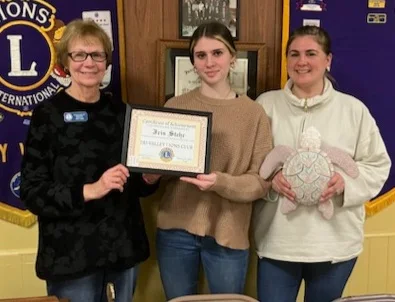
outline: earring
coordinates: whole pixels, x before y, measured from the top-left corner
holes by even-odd
[[[194,72],[197,74],[197,70],[196,67],[193,67]]]
[[[233,60],[230,64],[230,68],[233,70],[235,67],[235,63]]]
[[[67,67],[64,67],[63,69],[65,73],[69,75],[69,71]]]
[[[330,66],[327,66],[326,68],[327,72],[330,72]]]

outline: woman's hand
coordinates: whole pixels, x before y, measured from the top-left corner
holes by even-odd
[[[211,174],[198,174],[196,178],[190,177],[180,177],[180,180],[194,185],[198,187],[201,191],[206,191],[210,189],[213,186],[217,179],[217,174],[213,173],[209,173]]]
[[[125,183],[126,183],[129,176],[130,176],[128,168],[127,168],[121,164],[119,164],[105,171],[97,182],[90,184],[84,185],[83,192],[84,197],[86,202],[95,199],[99,199],[103,197],[108,194],[112,190],[118,190],[123,193]]]
[[[146,183],[151,185],[155,183],[160,179],[162,175],[156,174],[143,174],[142,177],[143,179]]]
[[[285,196],[288,200],[294,201],[296,196],[295,192],[291,190],[291,186],[287,181],[283,175],[282,170],[281,170],[276,173],[272,180],[272,188],[278,193]]]
[[[329,181],[327,185],[327,189],[322,193],[320,200],[320,202],[325,202],[333,197],[333,196],[342,194],[344,190],[345,182],[344,184],[344,179],[339,173],[335,172],[331,179]]]

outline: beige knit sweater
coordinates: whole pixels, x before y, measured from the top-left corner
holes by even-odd
[[[261,106],[244,95],[234,99],[211,99],[201,94],[197,88],[189,93],[173,98],[166,103],[166,107],[190,110],[207,111],[213,113],[211,152],[211,163],[210,172],[217,173],[217,181],[209,191],[201,191],[194,185],[182,182],[177,178],[170,178],[165,185],[165,192],[159,207],[157,226],[162,229],[182,229],[196,235],[203,236],[207,235],[215,238],[218,244],[235,249],[245,249],[249,247],[248,233],[250,222],[253,201],[264,196],[271,185],[258,176],[258,170],[265,157],[272,147],[272,138],[268,118]]]

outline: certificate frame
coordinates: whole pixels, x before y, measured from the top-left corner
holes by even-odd
[[[158,54],[159,60],[158,73],[158,93],[157,106],[163,106],[167,100],[176,95],[175,85],[176,87],[176,81],[186,81],[189,77],[180,74],[180,70],[176,70],[176,58],[183,58],[184,62],[189,56],[189,42],[184,40],[158,40]],[[254,100],[266,89],[266,72],[267,66],[266,45],[262,43],[245,43],[235,42],[237,53],[237,61],[243,59],[247,59],[248,63],[246,66],[247,90],[247,95]],[[177,82],[177,88],[181,85]],[[188,70],[190,73],[195,71]],[[234,88],[240,94],[242,94]]]
[[[232,36],[235,40],[239,40],[239,34],[240,0],[202,0],[198,1],[190,0],[179,0],[179,36],[181,39],[191,37],[195,29],[202,23],[213,21],[217,21],[222,23],[227,26]]]
[[[185,176],[194,176],[209,173],[210,163],[210,155],[212,120],[212,112],[197,111],[137,105],[127,105],[125,118],[121,162],[133,172],[137,172],[155,174]]]

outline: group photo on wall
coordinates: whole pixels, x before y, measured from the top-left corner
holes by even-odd
[[[180,38],[185,38],[190,37],[199,24],[204,22],[217,21],[226,25],[229,29],[233,37],[238,38],[238,32],[239,0],[180,0]]]

